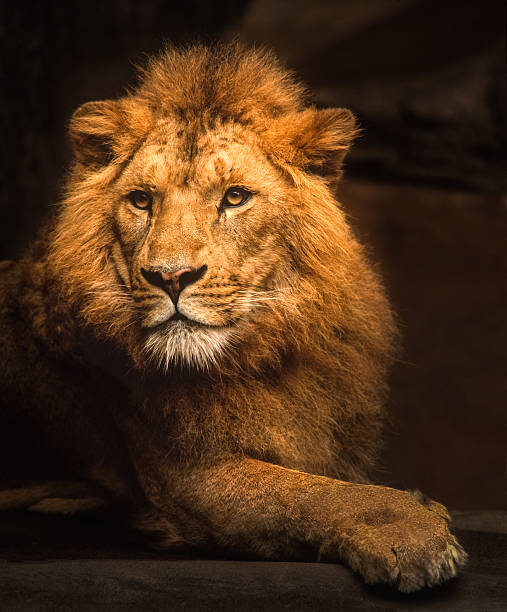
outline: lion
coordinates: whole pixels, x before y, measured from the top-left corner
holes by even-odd
[[[225,554],[266,559],[323,560],[347,564],[368,583],[387,583],[404,592],[431,586],[455,576],[467,556],[449,529],[449,515],[443,506],[405,491],[371,484],[370,475],[380,445],[388,369],[393,359],[397,336],[395,320],[380,280],[350,228],[335,193],[345,155],[359,129],[349,109],[312,107],[303,86],[269,52],[230,44],[166,49],[142,68],[138,84],[120,99],[86,103],[73,114],[70,125],[73,160],[58,209],[20,262],[5,262],[1,268],[1,447],[3,471],[0,506],[73,514],[107,507],[144,535],[147,542],[161,549]]]

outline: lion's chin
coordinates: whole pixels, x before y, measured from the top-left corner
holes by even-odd
[[[233,335],[229,327],[216,327],[202,324],[196,321],[178,317],[170,320],[150,330],[144,344],[144,351],[156,367],[166,371],[174,367],[182,367],[206,371],[218,365],[220,360],[231,347],[233,340]]]

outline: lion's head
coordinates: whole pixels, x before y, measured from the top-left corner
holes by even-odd
[[[87,103],[75,112],[69,129],[76,157],[54,234],[51,262],[55,277],[84,321],[100,333],[126,344],[139,367],[150,362],[166,369],[178,364],[194,368],[249,366],[279,362],[282,356],[312,343],[315,352],[351,325],[357,331],[362,325],[366,337],[381,336],[379,320],[373,310],[385,307],[371,271],[365,267],[332,192],[344,157],[356,130],[353,115],[345,109],[318,109],[306,105],[303,90],[268,52],[245,51],[236,46],[209,48],[197,46],[182,50],[168,49],[144,70],[139,87],[120,100]],[[373,296],[371,312],[361,311],[364,300],[355,298],[360,294]]]

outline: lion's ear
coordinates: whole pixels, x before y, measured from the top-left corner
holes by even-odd
[[[122,114],[119,101],[107,100],[106,101],[88,102],[79,107],[72,116],[70,123],[69,132],[74,154],[77,160],[88,165],[104,165],[113,157],[113,145],[115,136],[121,128],[122,120]]]
[[[353,113],[346,108],[331,108],[321,109],[309,108],[303,111],[287,115],[277,120],[278,142],[283,142],[284,146],[277,151],[279,157],[284,158],[288,163],[322,176],[333,184],[341,177],[342,162],[354,138],[359,132]]]

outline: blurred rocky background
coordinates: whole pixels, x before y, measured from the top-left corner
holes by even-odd
[[[284,0],[170,1],[70,0],[64,3],[20,2],[4,6],[0,29],[2,102],[0,116],[3,144],[0,239],[1,258],[20,257],[50,206],[58,199],[59,185],[69,158],[65,127],[74,109],[84,101],[119,96],[135,77],[135,65],[160,48],[165,40],[176,42],[235,38],[272,47],[312,90],[314,102],[321,106],[347,106],[355,112],[364,131],[347,160],[346,178],[338,193],[355,229],[377,260],[397,311],[404,336],[404,350],[392,374],[391,421],[387,429],[384,468],[378,480],[402,487],[417,488],[457,509],[507,507],[507,172],[507,124],[505,74],[505,9],[502,0]]]
[[[505,22],[502,2],[455,0],[319,0],[311,2],[304,0],[258,0],[253,2],[244,18],[228,31],[249,42],[267,41],[307,83],[319,105],[342,105],[354,109],[365,131],[363,138],[349,159],[350,174],[371,179],[390,179],[498,193],[506,191],[507,125],[505,106]]]

